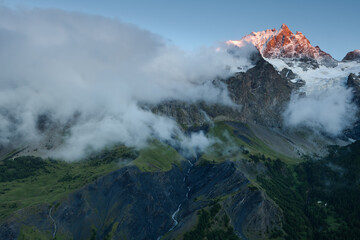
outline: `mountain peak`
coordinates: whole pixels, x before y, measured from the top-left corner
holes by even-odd
[[[345,57],[344,57],[342,61],[355,61],[360,62],[360,50],[357,49],[353,51],[347,53]]]
[[[287,25],[283,23],[280,28],[282,30],[289,30],[290,31]]]
[[[240,40],[233,40],[227,41],[227,44],[232,44],[241,47],[248,43],[253,44],[260,52],[265,58],[294,58],[305,59],[326,60],[335,61],[331,56],[331,55],[323,51],[319,47],[315,47],[311,45],[309,40],[304,36],[302,32],[297,31],[295,35],[286,24],[282,24],[279,30],[272,29],[272,30],[269,29],[264,31],[258,32],[253,32],[250,34],[245,36]]]

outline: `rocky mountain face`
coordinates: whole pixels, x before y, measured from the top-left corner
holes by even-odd
[[[253,122],[270,127],[282,127],[282,119],[281,114],[290,98],[292,92],[300,88],[305,83],[301,81],[291,82],[297,76],[289,69],[283,69],[280,73],[269,63],[259,55],[255,66],[247,71],[237,73],[232,77],[221,81],[225,83],[231,99],[237,105],[231,106],[208,104],[203,102],[191,104],[177,101],[166,101],[156,106],[152,107],[152,111],[156,113],[172,117],[178,122],[184,126],[200,126],[206,124],[209,120],[214,121],[220,120],[248,122]]]
[[[343,57],[342,61],[355,61],[360,62],[360,50],[353,50],[355,51],[348,52],[344,58]]]
[[[242,110],[241,114],[244,122],[250,119],[253,121],[269,127],[282,127],[282,119],[281,114],[284,110],[285,106],[290,99],[291,93],[303,85],[303,82],[294,83],[290,80],[293,75],[292,71],[284,68],[282,73],[280,73],[269,63],[262,58],[253,68],[244,73],[238,73],[233,77],[226,80],[226,82],[231,99],[236,103],[242,106]]]
[[[353,74],[350,74],[347,80],[347,86],[353,89],[354,99],[354,100],[359,107],[360,105],[360,75],[358,75],[351,73]]]
[[[300,32],[292,33],[286,24],[282,24],[281,28],[278,30],[273,29],[259,32],[253,32],[248,35],[244,36],[241,40],[231,40],[227,41],[227,44],[237,45],[235,46],[241,47],[248,43],[252,44],[259,50],[263,57],[268,58],[279,58],[290,59],[292,60],[297,59],[304,62],[313,61],[323,64],[331,66],[336,66],[336,62],[331,55],[321,50],[320,47],[311,45],[309,40]]]
[[[349,76],[346,83],[347,87],[351,88],[353,93],[353,102],[357,105],[358,109],[356,116],[357,120],[354,124],[353,128],[345,130],[345,135],[351,138],[356,139],[360,139],[360,110],[359,112],[360,106],[360,75],[352,74],[349,75]]]
[[[68,196],[66,200],[58,203],[55,207],[44,205],[33,210],[29,209],[21,210],[0,226],[0,238],[9,240],[17,239],[22,225],[31,225],[42,231],[54,233],[67,239],[109,239],[113,236],[117,236],[117,239],[159,239],[169,239],[186,230],[196,216],[197,211],[206,207],[215,199],[220,199],[218,212],[218,216],[227,216],[236,233],[246,240],[262,237],[268,238],[271,232],[282,229],[282,212],[262,191],[249,187],[249,181],[237,167],[231,162],[225,162],[220,164],[191,166],[190,164],[184,164],[181,169],[175,166],[168,172],[142,172],[134,167],[126,167],[99,179]],[[181,203],[183,205],[176,215],[176,222],[174,214]],[[171,235],[166,235],[171,228]]]

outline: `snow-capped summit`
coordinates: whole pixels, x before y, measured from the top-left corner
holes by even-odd
[[[230,40],[225,43],[230,44],[240,47],[244,46],[247,43],[251,43],[259,50],[263,57],[270,58],[313,59],[319,62],[335,62],[331,55],[323,51],[317,46],[312,46],[307,38],[300,32],[292,33],[286,24],[282,24],[281,28],[279,30],[273,29],[269,29],[264,31],[258,32],[253,32],[248,35],[244,36],[241,40]]]

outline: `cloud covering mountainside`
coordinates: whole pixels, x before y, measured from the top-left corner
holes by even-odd
[[[165,100],[177,100],[190,103],[201,101],[229,106],[235,106],[228,95],[227,86],[220,81],[213,85],[213,79],[226,78],[239,71],[245,71],[252,66],[251,56],[258,51],[251,43],[243,44],[239,47],[233,44],[222,43],[216,46],[204,47],[192,52],[186,52],[166,41],[162,37],[133,25],[113,19],[60,10],[13,10],[6,8],[0,8],[0,63],[2,67],[0,74],[0,144],[4,146],[12,145],[17,148],[30,145],[51,149],[51,156],[71,160],[81,158],[85,153],[101,149],[109,144],[124,143],[130,146],[143,147],[151,136],[164,141],[176,141],[185,149],[201,149],[209,145],[209,141],[202,132],[188,136],[183,133],[173,119],[155,114],[145,107],[147,103],[155,105]],[[344,83],[349,73],[360,69],[357,63],[348,62],[340,64],[334,68],[323,66],[305,71],[299,66],[290,67],[296,75],[307,83],[301,90],[306,93],[306,97],[294,95],[283,115],[286,125],[290,127],[307,126],[336,136],[352,123],[356,110],[351,101],[352,93],[346,87]],[[266,59],[280,71],[288,65],[280,59]],[[48,143],[49,139],[53,139],[52,144]]]
[[[142,146],[148,137],[153,136],[163,140],[171,140],[174,134],[180,134],[176,123],[171,119],[155,115],[149,111],[139,108],[138,102],[157,103],[164,99],[173,99],[193,102],[201,100],[229,105],[233,104],[229,98],[225,89],[215,88],[210,82],[217,77],[226,77],[233,73],[238,66],[249,66],[248,55],[254,48],[238,50],[236,59],[224,51],[215,51],[215,48],[202,48],[195,52],[186,52],[168,43],[159,36],[130,24],[101,17],[57,10],[14,10],[0,8],[0,63],[2,67],[0,74],[0,143],[7,144],[14,142],[26,145],[29,142],[41,142],[44,134],[39,131],[39,120],[42,125],[50,123],[54,127],[66,126],[64,144],[55,152],[55,156],[71,159],[79,158],[88,149],[99,149],[108,144],[122,142],[132,146]],[[199,141],[185,140],[196,144],[203,144]]]

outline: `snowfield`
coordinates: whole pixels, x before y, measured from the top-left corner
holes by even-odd
[[[280,59],[265,59],[270,63],[279,71],[285,68],[291,69],[294,73],[298,75],[300,79],[306,82],[305,86],[300,89],[308,95],[322,90],[326,90],[332,88],[346,88],[346,82],[348,77],[350,73],[359,74],[360,72],[360,63],[355,61],[349,62],[339,62],[337,67],[327,67],[321,64],[319,68],[314,69],[308,68],[310,69],[305,70],[296,63],[294,67],[290,67],[286,64],[284,60]]]

